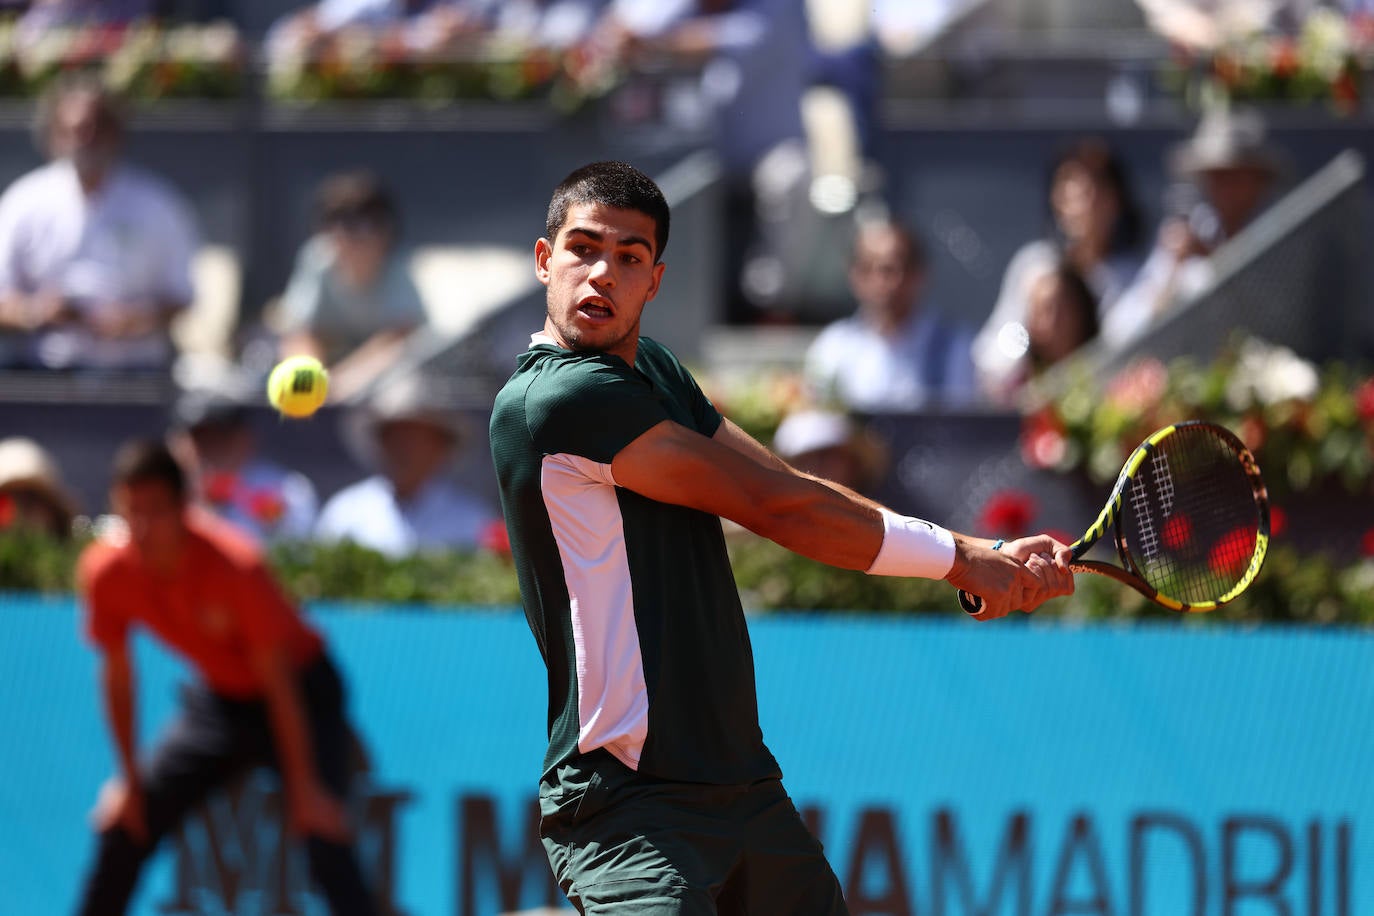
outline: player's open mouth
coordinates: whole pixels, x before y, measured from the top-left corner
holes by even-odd
[[[582,302],[577,309],[580,314],[594,321],[602,321],[609,320],[613,315],[613,310],[601,300],[591,299]]]

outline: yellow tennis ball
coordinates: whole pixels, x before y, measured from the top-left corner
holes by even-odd
[[[325,402],[328,390],[328,373],[318,360],[309,356],[294,356],[284,360],[273,369],[268,379],[267,390],[269,402],[283,415],[295,418],[309,417]]]

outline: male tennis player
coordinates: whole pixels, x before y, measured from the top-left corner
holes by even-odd
[[[98,542],[85,550],[78,567],[78,586],[86,608],[86,630],[101,654],[104,699],[118,754],[121,778],[97,805],[98,853],[85,885],[80,914],[123,914],[146,859],[193,805],[251,765],[273,765],[283,775],[288,829],[306,841],[311,873],[335,915],[375,913],[352,848],[342,800],[347,792],[349,735],[341,681],[318,634],[301,619],[269,575],[252,540],[227,524],[187,507],[184,472],[161,442],[132,442],[116,454],[111,502],[128,527],[127,544]],[[143,766],[135,760],[135,682],[127,634],[139,624],[189,660],[205,681],[185,690],[182,712]]]
[[[548,668],[549,744],[540,791],[543,840],[555,874],[573,904],[586,913],[685,914],[836,914],[846,912],[838,881],[781,785],[781,772],[760,734],[750,642],[718,518],[728,518],[799,553],[827,563],[876,574],[944,578],[987,599],[981,618],[997,617],[1073,591],[1065,546],[1044,535],[1013,541],[1001,547],[888,511],[850,492],[797,472],[719,414],[667,348],[639,335],[641,312],[660,288],[669,209],[656,184],[628,165],[606,161],[577,169],[558,186],[549,205],[546,236],[535,244],[535,272],[547,289],[547,320],[495,402],[491,426],[492,448],[527,617]]]

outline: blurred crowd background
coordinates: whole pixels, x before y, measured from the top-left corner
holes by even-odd
[[[568,170],[593,159],[626,158],[657,177],[675,208],[665,288],[645,324],[697,369],[720,407],[791,460],[954,527],[1010,536],[1033,527],[1081,528],[1125,452],[1157,424],[1203,415],[1235,425],[1260,456],[1295,544],[1353,561],[1374,554],[1368,522],[1374,417],[1365,158],[1374,150],[1374,5],[1362,0],[342,0],[37,0],[4,4],[0,74],[0,526],[80,539],[103,526],[109,455],[127,434],[165,433],[194,472],[200,501],[274,542],[352,542],[386,556],[503,549],[485,438],[486,409],[543,312],[530,258],[550,189]],[[263,379],[280,357],[315,354],[332,369],[331,404],[310,422],[281,422],[264,405]]]

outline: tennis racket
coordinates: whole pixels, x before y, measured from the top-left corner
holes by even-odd
[[[1236,436],[1222,426],[1200,421],[1188,421],[1165,427],[1150,435],[1127,459],[1105,505],[1095,522],[1072,547],[1071,571],[1102,574],[1131,587],[1161,605],[1176,611],[1211,611],[1239,596],[1256,579],[1267,553],[1270,523],[1267,492],[1253,455]],[[1082,558],[1109,530],[1113,528],[1120,566]],[[964,610],[974,615],[982,609],[983,600],[960,589],[958,598]]]

